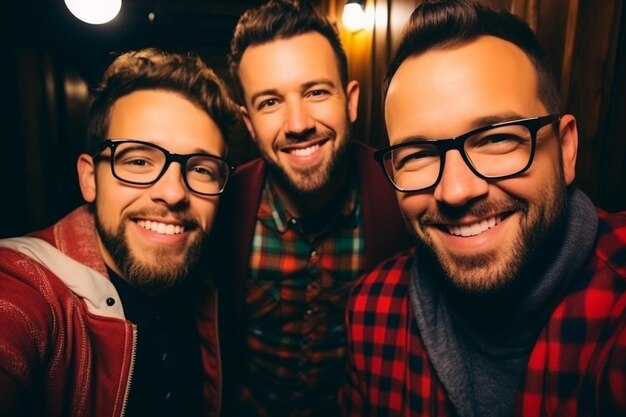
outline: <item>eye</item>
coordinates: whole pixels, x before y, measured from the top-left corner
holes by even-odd
[[[516,132],[495,132],[482,136],[472,138],[466,142],[466,149],[470,151],[494,154],[503,154],[512,152],[520,148],[525,148],[529,146],[531,140],[529,135],[519,134]]]
[[[210,169],[205,166],[195,166],[197,167],[192,167],[190,171],[195,175],[206,177],[208,179],[212,179],[216,176],[214,170]]]
[[[393,153],[393,165],[396,170],[413,170],[420,169],[434,162],[438,162],[439,158],[439,154],[436,147],[429,146],[424,146],[420,147],[412,147],[401,149]]]
[[[265,99],[260,102],[259,103],[257,107],[258,110],[267,109],[274,107],[278,104],[278,100],[275,98],[267,98],[269,99]]]
[[[189,178],[197,181],[208,182],[219,181],[224,174],[224,167],[217,161],[213,159],[200,157],[198,158],[194,158],[189,161],[187,167],[187,174]]]
[[[306,97],[317,98],[322,98],[327,96],[330,95],[330,91],[323,89],[314,89],[307,92]]]
[[[149,169],[161,164],[161,161],[156,161],[152,158],[146,155],[131,154],[127,154],[122,157],[116,158],[115,164],[119,167],[123,167],[127,170],[133,170],[133,171]]]

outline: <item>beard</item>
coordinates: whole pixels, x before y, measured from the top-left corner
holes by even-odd
[[[167,247],[159,248],[138,256],[132,250],[125,232],[129,216],[122,219],[116,230],[108,228],[103,224],[95,209],[95,224],[101,240],[122,273],[123,278],[128,282],[146,294],[153,297],[158,296],[175,286],[182,284],[187,276],[189,276],[194,266],[198,264],[204,241],[202,236],[197,237],[185,250],[182,254]]]
[[[561,174],[546,193],[548,197],[539,204],[532,206],[525,200],[510,197],[509,201],[503,203],[479,202],[467,207],[460,208],[440,206],[438,218],[452,221],[466,215],[480,217],[488,213],[497,212],[500,207],[518,212],[520,217],[519,230],[511,246],[511,250],[504,255],[492,252],[473,255],[452,255],[438,248],[431,236],[421,222],[410,228],[416,237],[418,249],[425,255],[427,263],[443,277],[445,285],[456,293],[478,296],[501,297],[520,292],[534,283],[534,279],[540,279],[541,273],[558,247],[558,241],[561,237],[564,226],[564,215],[567,204],[567,186]]]
[[[327,190],[335,179],[340,177],[341,172],[347,160],[347,152],[350,139],[350,132],[346,129],[345,136],[339,144],[338,148],[331,151],[330,157],[317,166],[304,168],[289,172],[277,162],[262,153],[261,155],[267,164],[273,179],[277,185],[291,195],[296,196],[309,196],[313,194],[322,193]],[[323,133],[311,134],[301,138],[293,143],[313,140],[319,138],[332,136],[334,138],[338,137],[335,132],[325,132]]]

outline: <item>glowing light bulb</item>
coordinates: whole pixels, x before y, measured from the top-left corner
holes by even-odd
[[[342,14],[342,22],[345,28],[352,32],[358,31],[364,28],[366,23],[365,14],[363,7],[358,1],[349,0],[344,6]]]
[[[103,24],[109,22],[117,16],[121,8],[122,0],[64,0],[66,5],[72,14],[81,21],[91,24]]]

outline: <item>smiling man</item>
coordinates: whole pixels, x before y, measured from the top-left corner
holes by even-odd
[[[219,78],[197,56],[166,53],[153,48],[122,54],[109,66],[95,95],[88,121],[88,137],[93,151],[79,155],[77,165],[80,189],[87,203],[52,226],[27,237],[0,240],[0,416],[216,416],[220,413],[221,373],[215,312],[217,295],[199,256],[213,224],[218,202],[232,168],[224,159],[226,133],[238,114]]]
[[[344,312],[347,293],[359,275],[410,244],[394,195],[372,157],[374,150],[351,140],[350,125],[357,118],[359,84],[348,77],[346,57],[334,26],[306,2],[276,0],[243,13],[235,29],[229,57],[231,75],[239,88],[242,103],[241,114],[261,157],[239,168],[221,205],[214,254],[224,267],[222,276],[233,301],[221,304],[226,308],[236,307],[235,314],[224,314],[221,329],[233,333],[223,335],[226,378],[233,378],[225,394],[234,408],[227,416],[337,416],[339,412],[336,399],[343,373],[345,354]]]
[[[466,0],[426,1],[413,12],[387,76],[384,111],[391,146],[375,154],[396,193],[402,213],[416,238],[416,248],[382,263],[358,282],[347,306],[348,374],[342,395],[345,416],[614,416],[626,414],[626,213],[610,214],[595,208],[588,198],[573,185],[578,139],[575,117],[561,113],[556,85],[537,40],[524,22],[505,11],[496,11]]]

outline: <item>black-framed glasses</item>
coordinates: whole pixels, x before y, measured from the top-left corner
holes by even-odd
[[[157,145],[147,142],[136,140],[109,140],[102,142],[93,156],[95,162],[106,159],[110,160],[111,171],[114,177],[123,182],[136,185],[150,185],[156,183],[164,174],[172,162],[179,163],[184,181],[189,190],[201,195],[208,196],[218,195],[222,193],[230,175],[235,168],[221,157],[205,153],[179,154],[173,153]],[[111,155],[104,156],[100,154],[108,147],[111,151]]]
[[[549,115],[502,122],[478,128],[454,138],[437,140],[410,140],[375,152],[374,157],[379,163],[395,189],[401,192],[416,192],[436,186],[441,179],[447,151],[454,149],[459,151],[464,161],[474,174],[483,179],[502,179],[521,174],[531,166],[535,152],[537,133],[541,128],[559,120],[561,115]]]

